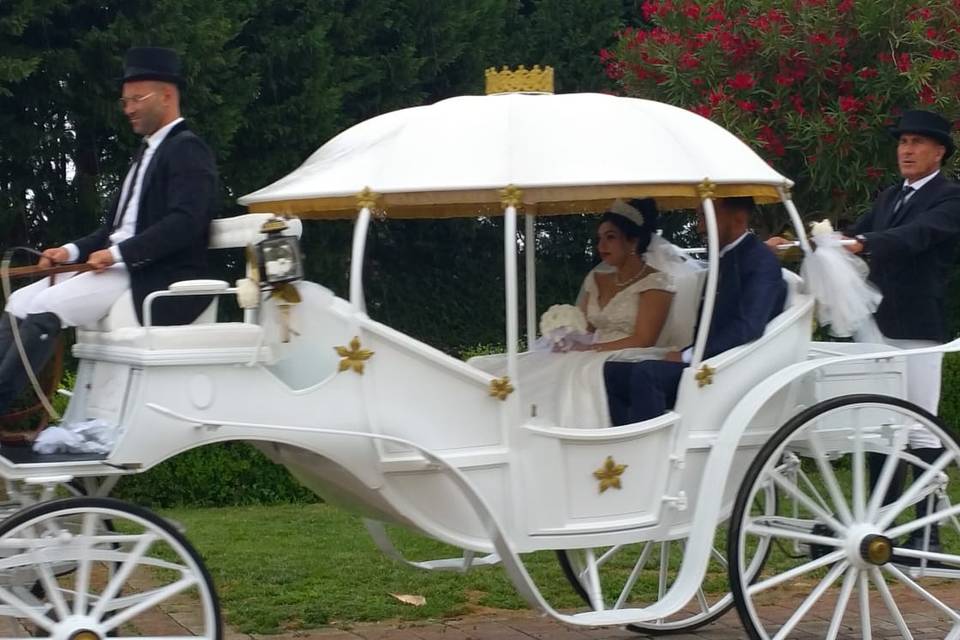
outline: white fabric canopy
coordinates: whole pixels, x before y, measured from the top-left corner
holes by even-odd
[[[762,201],[777,200],[777,187],[790,187],[793,183],[767,165],[753,150],[722,127],[689,111],[654,101],[597,94],[514,94],[466,96],[384,114],[361,123],[332,138],[289,175],[239,200],[251,210],[294,214],[304,217],[345,217],[356,213],[356,195],[366,187],[381,196],[378,204],[390,217],[419,217],[496,214],[500,206],[500,190],[512,184],[522,189],[524,205],[538,213],[588,210],[605,207],[613,197],[651,196],[687,207],[698,199],[697,186],[707,180],[716,185],[715,195],[751,195]]]

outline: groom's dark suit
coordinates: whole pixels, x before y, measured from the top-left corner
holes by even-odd
[[[768,321],[783,311],[786,295],[786,288],[778,261],[770,250],[752,234],[748,233],[720,258],[718,288],[704,357],[708,358],[761,337]],[[609,362],[604,365],[604,375],[611,418],[614,425],[629,424],[661,415],[675,403],[679,381],[686,364],[679,362],[657,361],[650,360],[637,363]]]
[[[870,279],[882,292],[883,298],[875,317],[880,330],[886,338],[924,340],[942,342],[948,339],[945,315],[945,300],[949,273],[955,261],[960,233],[960,185],[946,179],[941,172],[915,192],[896,213],[892,210],[902,185],[893,186],[880,194],[870,212],[858,221],[853,234],[865,236],[870,265]]]
[[[208,277],[207,259],[210,223],[215,213],[218,196],[218,176],[212,152],[201,139],[181,122],[172,128],[157,149],[145,171],[142,183],[135,234],[117,245],[129,272],[135,310],[141,322],[143,300],[150,292],[166,289],[172,282]],[[207,296],[160,298],[153,305],[153,323],[159,325],[190,324],[210,302]],[[105,225],[75,242],[79,250],[79,261],[85,261],[91,252],[109,247],[119,200],[118,193],[108,210]]]

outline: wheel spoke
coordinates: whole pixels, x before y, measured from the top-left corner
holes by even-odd
[[[943,520],[953,517],[960,513],[960,505],[954,505],[946,509],[928,514],[928,515],[892,528],[885,533],[888,537],[895,538],[908,534],[915,530],[921,529],[931,524],[936,524]]]
[[[862,409],[855,409],[852,470],[852,498],[854,519],[859,522],[863,521],[866,509],[865,464],[862,431],[862,423],[860,417],[862,413]]]
[[[945,604],[918,584],[896,566],[890,563],[883,565],[883,569],[895,577],[922,598],[945,614],[956,622],[960,622],[960,613]]]
[[[812,607],[820,598],[823,594],[847,568],[848,563],[844,561],[839,563],[828,572],[827,574],[798,607],[794,614],[787,620],[774,637],[773,640],[782,640],[790,637],[796,626],[807,614]]]
[[[878,568],[874,567],[870,571],[870,577],[880,594],[881,598],[892,617],[897,628],[904,640],[912,640],[912,635],[895,600]]]
[[[150,546],[158,539],[151,531],[143,534],[117,572],[110,580],[90,614],[95,619],[100,619],[110,602],[119,592],[122,585],[130,576]]]
[[[585,550],[586,569],[588,578],[587,583],[589,588],[588,593],[594,610],[599,611],[604,610],[605,606],[599,576],[598,569],[593,549],[589,548]]]
[[[197,580],[191,576],[179,580],[162,588],[142,595],[146,596],[134,605],[119,611],[114,615],[102,622],[104,630],[108,632],[130,620],[141,613],[150,609],[170,598],[197,584]]]
[[[862,640],[872,640],[872,620],[870,615],[869,592],[869,582],[865,572],[858,572],[859,592],[859,605],[861,628],[861,636]]]
[[[810,498],[800,490],[800,488],[777,471],[771,469],[766,472],[774,481],[779,486],[829,526],[838,532],[845,532],[846,528],[829,513],[824,510]]]
[[[74,599],[74,615],[85,615],[88,605],[88,592],[90,584],[91,570],[91,559],[89,553],[82,553],[76,572],[76,593]],[[84,541],[90,540],[95,532],[98,516],[93,513],[84,513],[81,533]],[[85,551],[90,547],[84,545]]]
[[[54,622],[49,618],[40,614],[37,607],[28,604],[4,587],[0,587],[0,600],[13,608],[17,614],[21,614],[35,624],[48,632],[53,633],[54,626]]]
[[[668,540],[661,543],[660,548],[660,564],[658,576],[658,600],[663,598],[667,588],[670,553],[671,542]]]
[[[843,559],[845,552],[841,550],[837,550],[793,568],[780,574],[771,577],[751,584],[747,589],[747,593],[752,596],[773,587],[822,567],[826,566]]]
[[[716,547],[712,547],[711,552],[711,556],[726,570],[728,567],[728,561]]]
[[[815,429],[811,429],[808,438],[809,443],[813,450],[815,461],[825,482],[828,493],[841,520],[845,525],[849,525],[853,522],[853,518],[827,455],[823,450],[820,441],[820,435]]]
[[[911,485],[878,519],[877,526],[882,530],[886,529],[894,520],[897,516],[916,500],[927,485],[931,483],[935,475],[941,472],[948,463],[956,457],[949,448],[945,448],[944,452],[930,468],[926,469],[919,479],[915,480]]]
[[[884,500],[901,459],[900,453],[906,445],[907,435],[907,429],[899,429],[894,433],[893,444],[893,451],[887,454],[876,484],[872,489],[871,499],[868,505],[866,516],[867,521],[874,521],[883,505]]]
[[[781,529],[774,527],[763,525],[750,524],[745,528],[748,533],[755,534],[759,536],[772,536],[789,539],[820,545],[834,547],[839,547],[843,545],[843,541],[836,538],[817,535],[805,532],[788,529]]]
[[[616,609],[622,608],[632,590],[635,583],[638,578],[640,573],[646,565],[646,563],[652,550],[652,542],[646,542],[643,547],[640,555],[638,559],[635,563],[621,592],[614,607]]]
[[[841,588],[838,596],[830,626],[825,636],[825,640],[836,640],[837,635],[848,605],[852,592],[857,580],[858,570],[850,566],[847,571]]]

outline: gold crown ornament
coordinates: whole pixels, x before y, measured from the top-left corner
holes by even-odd
[[[516,70],[510,70],[507,66],[503,66],[499,72],[494,68],[485,69],[485,91],[486,95],[517,92],[526,93],[554,93],[554,69],[550,66],[541,67],[537,64],[531,69],[527,69],[524,65],[520,65]]]

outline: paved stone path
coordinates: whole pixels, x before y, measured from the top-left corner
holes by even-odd
[[[654,637],[618,628],[583,628],[569,626],[528,611],[504,611],[495,613],[431,622],[398,622],[356,624],[349,627],[305,630],[269,636],[249,635],[225,628],[225,640],[627,640],[643,640]],[[139,620],[136,629],[125,629],[124,635],[182,635],[196,632],[202,626],[198,612],[189,607],[174,603],[146,620]],[[952,626],[942,617],[934,617],[931,609],[911,594],[895,586],[892,591],[916,640],[944,640]],[[673,640],[741,640],[747,637],[735,611],[731,610],[718,620],[691,633],[667,636]],[[814,614],[790,637],[797,640],[816,640],[825,637],[833,605],[814,608]],[[884,613],[878,600],[871,608],[874,613],[873,637],[880,639],[901,637],[893,625],[882,620]],[[855,602],[838,636],[840,640],[860,638]],[[765,608],[765,613],[774,619],[786,620],[796,609],[785,602],[778,606]],[[955,598],[960,601],[960,586]],[[950,605],[956,607],[951,597]]]
[[[613,627],[591,628],[569,626],[530,611],[499,611],[494,613],[430,622],[405,622],[361,623],[347,627],[295,631],[276,635],[248,635],[226,628],[224,640],[624,640],[641,640],[657,637]],[[135,625],[125,624],[121,629],[121,636],[188,636],[203,633],[203,620],[196,602],[191,596],[182,595],[136,618]],[[945,616],[938,616],[915,596],[899,585],[891,589],[915,640],[944,640],[952,627]],[[718,620],[693,632],[669,636],[672,640],[742,640],[747,636],[735,611],[731,610]],[[825,637],[833,607],[832,601],[816,606],[790,638],[797,640],[818,640]],[[884,618],[887,613],[877,597],[871,599],[874,638],[901,638],[896,627]],[[793,603],[789,596],[781,594],[776,603],[765,605],[763,612],[771,618],[783,622],[795,612],[799,597]],[[857,605],[854,601],[845,617],[838,638],[842,640],[860,639]],[[0,618],[0,638],[31,636],[28,630],[8,619]],[[943,599],[955,610],[960,609],[960,587],[955,593]],[[133,587],[149,587],[150,580],[132,579]]]

